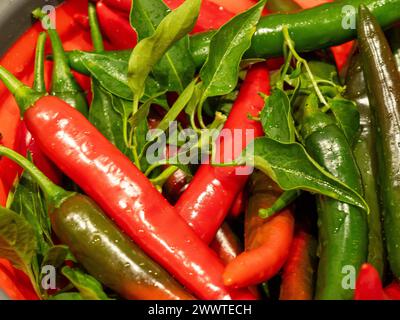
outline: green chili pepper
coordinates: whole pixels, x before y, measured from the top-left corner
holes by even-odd
[[[363,4],[367,5],[378,19],[379,23],[385,27],[389,26],[400,19],[400,0],[343,0],[329,3],[295,13],[287,14],[273,14],[261,18],[253,38],[251,46],[244,56],[247,58],[263,58],[274,57],[283,55],[283,45],[282,25],[287,26],[291,37],[296,44],[296,49],[300,52],[306,52],[341,44],[356,37],[356,31],[352,23],[355,19],[355,15],[344,17],[347,8],[354,15],[358,5]],[[191,38],[191,49],[194,60],[197,66],[201,66],[206,59],[208,54],[209,44],[214,33],[213,31],[196,35]]]
[[[400,217],[399,213],[400,203],[400,87],[400,76],[393,56],[385,36],[376,19],[365,6],[361,6],[359,18],[357,25],[360,52],[362,57],[364,73],[373,116],[373,125],[376,129],[376,144],[377,148],[380,189],[384,214],[384,225],[389,261],[392,271],[396,276],[400,278]]]
[[[269,15],[261,18],[253,38],[251,48],[245,53],[245,58],[265,58],[283,56],[283,47],[282,24],[286,25],[290,32],[292,38],[296,43],[298,52],[306,52],[337,45],[355,38],[356,34],[355,30],[351,23],[355,19],[354,15],[345,19],[343,15],[346,8],[356,9],[360,3],[367,4],[377,17],[382,26],[386,27],[400,19],[400,13],[399,8],[400,0],[344,0],[330,3],[313,8],[287,14],[281,13]],[[206,60],[209,52],[209,46],[215,30],[194,35],[190,39],[190,48],[196,67],[200,68]],[[85,68],[79,56],[79,51],[68,53],[71,68],[85,74]],[[131,50],[105,52],[102,54],[127,62],[130,56]],[[274,8],[280,11],[285,11],[284,7],[288,8],[286,2],[282,6],[275,2]],[[342,22],[350,24],[343,27]]]
[[[353,290],[346,286],[345,276],[349,266],[357,271],[367,258],[368,233],[366,212],[358,208],[330,198],[318,196],[317,200],[319,219],[319,229],[320,259],[318,271],[316,294],[316,299],[353,299]],[[302,127],[301,133],[304,144],[310,155],[321,165],[336,177],[358,192],[362,192],[361,178],[348,141],[344,133],[337,125],[333,117],[322,112],[318,107],[318,101],[315,94],[311,94],[306,100],[303,107],[303,112],[300,122]]]
[[[63,243],[67,244],[78,261],[86,268],[88,272],[105,285],[114,290],[126,299],[193,299],[190,295],[164,270],[144,254],[142,250],[138,247],[123,233],[113,223],[91,199],[81,194],[68,192],[52,183],[49,179],[30,162],[19,154],[9,149],[0,146],[0,155],[10,158],[30,173],[39,184],[46,196],[52,226],[57,236]]]
[[[102,36],[101,31],[99,25],[98,18],[96,12],[96,8],[94,4],[89,2],[88,8],[89,26],[90,24],[91,37],[93,44],[93,46],[96,52],[100,52],[104,51],[104,45]]]
[[[362,177],[365,199],[370,209],[370,213],[368,217],[369,235],[368,258],[368,262],[374,266],[382,277],[384,269],[384,249],[382,233],[381,212],[378,195],[377,179],[378,175],[377,164],[377,155],[375,145],[375,139],[374,130],[371,121],[371,108],[368,97],[362,67],[361,56],[355,55],[350,61],[346,79],[346,98],[356,101],[360,115],[361,130],[360,134],[356,140],[353,150],[354,155]]]
[[[32,89],[37,92],[45,94],[46,93],[46,89],[44,73],[44,55],[45,45],[47,37],[45,32],[41,32],[39,36],[37,42],[36,53],[35,58],[34,77],[34,81]]]
[[[55,29],[49,28],[47,31],[52,43],[54,63],[51,87],[50,94],[58,97],[66,102],[78,110],[84,115],[87,116],[88,112],[88,105],[85,93],[79,85],[71,72],[68,62],[60,37]],[[43,20],[46,16],[40,8],[33,10],[34,17]]]

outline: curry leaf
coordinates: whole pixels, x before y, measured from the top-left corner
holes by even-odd
[[[333,113],[339,126],[343,131],[349,143],[352,145],[360,127],[360,115],[357,108],[356,104],[352,101],[341,98],[336,98],[331,100],[329,104],[330,105],[330,109]]]
[[[38,246],[36,241],[35,232],[33,228],[24,217],[8,209],[0,208],[0,257],[7,259],[12,263],[14,267],[23,271],[27,274],[31,276],[31,263],[36,255]]]
[[[64,267],[62,269],[62,273],[78,290],[82,298],[86,300],[109,300],[108,296],[105,293],[101,284],[93,277],[87,274],[76,268]]]
[[[167,85],[169,90],[181,92],[186,87],[193,77],[195,72],[195,66],[189,48],[189,39],[187,35],[185,37],[172,46],[154,67],[153,73],[157,80]],[[139,41],[145,38],[152,36],[156,30],[157,26],[161,23],[162,19],[166,17],[170,11],[163,1],[159,0],[135,0],[131,11],[130,20],[132,26],[137,32]]]
[[[44,196],[37,183],[34,181],[29,173],[25,171],[19,180],[13,198],[10,208],[14,212],[18,213],[26,219],[33,228],[37,242],[39,251],[43,255],[52,244],[51,235],[51,228]]]
[[[193,96],[196,85],[197,79],[195,79],[190,83],[178,98],[165,116],[159,124],[157,128],[163,131],[167,130],[169,126],[171,121],[174,121],[185,108]]]
[[[125,154],[127,153],[127,147],[124,140],[123,129],[123,116],[117,112],[114,107],[112,95],[101,86],[96,79],[93,79],[92,86],[93,98],[89,114],[89,121],[112,143]]]
[[[265,137],[254,140],[247,148],[239,158],[234,163],[241,165],[245,164],[252,165],[266,174],[280,186],[284,190],[303,190],[324,195],[359,207],[369,211],[368,206],[362,196],[329,173],[311,158],[307,153],[303,146],[297,143],[281,143],[275,140]]]
[[[186,36],[193,28],[198,16],[200,8],[201,0],[187,0],[178,8],[166,16],[160,23],[153,34],[139,42],[132,52],[129,62],[128,73],[128,81],[136,100],[142,99],[145,89],[145,83],[148,76],[154,67],[173,45]]]
[[[127,73],[128,67],[128,62],[108,56],[96,53],[90,53],[82,52],[81,57],[81,61],[88,71],[88,73],[100,83],[102,87],[114,95],[127,100],[132,100],[132,92],[129,86]],[[164,90],[162,86],[156,81],[152,77],[148,77],[145,81],[146,87],[143,97],[145,100]],[[168,104],[165,97],[159,96],[155,102],[163,107],[167,108]]]
[[[57,245],[52,247],[48,250],[41,263],[42,267],[48,265],[55,267],[53,268],[58,268],[62,266],[67,259],[71,259],[72,255],[72,254],[67,246],[63,245]]]
[[[274,139],[280,142],[286,143],[290,143],[295,142],[295,130],[294,121],[292,117],[291,111],[291,107],[289,99],[285,92],[279,89],[275,89],[271,94],[266,100],[265,106],[262,111],[260,116],[262,125],[265,133],[267,137]]]
[[[200,75],[204,83],[204,98],[227,94],[234,90],[238,81],[239,68],[242,57],[245,51],[250,47],[251,41],[253,35],[265,4],[265,0],[260,2],[245,12],[233,18],[218,30],[212,38],[210,45],[210,51],[207,60],[201,70]]]

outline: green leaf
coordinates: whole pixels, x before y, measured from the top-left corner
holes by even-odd
[[[343,131],[350,145],[352,145],[359,131],[360,127],[360,115],[357,108],[357,105],[352,101],[341,98],[335,98],[329,102],[331,112],[332,111],[339,126]]]
[[[250,47],[251,41],[253,35],[265,4],[265,1],[260,1],[257,5],[232,19],[219,29],[211,39],[209,55],[205,63],[200,72],[201,79],[204,83],[204,98],[227,94],[234,90],[238,81],[239,68],[242,57],[245,51]]]
[[[55,267],[56,269],[62,266],[64,263],[72,254],[67,246],[63,245],[57,245],[52,247],[47,251],[47,252],[42,261],[42,267],[48,265]]]
[[[67,292],[65,293],[60,293],[53,296],[49,297],[49,300],[65,300],[63,301],[72,300],[84,300],[81,294],[77,292]]]
[[[193,96],[196,85],[197,79],[195,79],[189,84],[178,98],[159,124],[157,128],[158,129],[165,131],[169,128],[171,122],[174,121],[185,108]]]
[[[184,38],[173,45],[154,67],[153,74],[161,83],[165,83],[170,91],[175,91],[182,92],[194,76],[195,70],[195,66],[189,48],[189,37],[185,36]],[[137,32],[139,41],[152,36],[155,32],[157,27],[170,11],[163,1],[159,0],[135,0],[131,11],[130,20],[132,26]]]
[[[266,137],[258,138],[251,143],[239,158],[234,163],[241,165],[245,164],[254,166],[266,174],[280,186],[284,190],[303,190],[324,195],[359,207],[368,211],[368,206],[362,196],[332,175],[323,168],[310,157],[302,145],[295,143],[281,143],[275,140]]]
[[[108,296],[105,293],[101,284],[93,277],[87,274],[76,268],[64,267],[62,269],[62,273],[78,290],[81,296],[85,300],[109,300]]]
[[[136,100],[141,99],[144,93],[146,80],[148,76],[155,66],[173,45],[183,38],[193,29],[199,13],[201,0],[186,0],[180,7],[173,11],[164,18],[157,27],[154,33],[150,36],[140,41],[133,50],[129,61],[128,74],[128,81]]]
[[[51,235],[51,227],[44,196],[38,184],[34,181],[29,173],[25,171],[19,180],[13,198],[10,208],[14,212],[18,213],[25,218],[27,222],[31,225],[35,233],[35,237],[38,245],[39,252],[43,255],[52,244]]]
[[[7,259],[12,263],[14,267],[23,271],[28,275],[32,275],[31,268],[31,264],[37,252],[38,247],[35,235],[35,232],[33,228],[25,218],[18,214],[8,209],[0,208],[0,257]]]
[[[83,52],[81,56],[81,60],[89,72],[91,76],[97,80],[101,85],[101,86],[114,95],[127,100],[132,100],[132,92],[129,86],[127,70],[128,70],[128,61],[123,61],[112,56],[107,56],[95,53],[89,53]],[[141,101],[143,102],[163,90],[160,84],[151,77],[145,79],[146,90],[143,96],[144,100]],[[163,97],[158,97],[156,103],[168,109],[168,104],[164,95]]]
[[[285,92],[279,89],[275,89],[268,98],[267,97],[265,106],[262,111],[260,116],[262,125],[266,136],[277,141],[285,143],[290,143],[295,142],[295,130],[294,121],[292,117],[291,111],[291,107],[289,99]]]
[[[316,79],[319,79],[331,81],[335,84],[339,84],[339,81],[336,67],[335,65],[320,61],[313,60],[308,62],[309,67],[312,73]]]
[[[123,153],[127,155],[127,147],[124,140],[123,129],[123,116],[117,112],[114,107],[112,95],[103,88],[96,79],[93,79],[92,86],[93,98],[89,113],[89,121],[112,143]]]

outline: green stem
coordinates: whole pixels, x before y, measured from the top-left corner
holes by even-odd
[[[4,156],[14,161],[30,174],[38,184],[43,191],[49,204],[56,208],[59,207],[64,200],[72,196],[73,194],[66,191],[60,187],[56,185],[49,179],[34,165],[28,160],[22,156],[18,153],[6,147],[0,146],[0,156]]]
[[[34,76],[33,90],[40,93],[46,93],[45,79],[44,72],[45,72],[44,68],[45,56],[45,45],[47,37],[45,32],[41,32],[38,38],[37,42],[35,59]]]
[[[104,50],[104,45],[102,36],[97,16],[96,9],[95,5],[93,3],[89,2],[88,10],[89,22],[91,32],[91,36],[95,52],[103,52]]]
[[[284,26],[282,30],[285,40],[286,43],[290,51],[293,55],[296,60],[302,64],[303,64],[306,69],[307,73],[314,88],[318,97],[322,104],[326,105],[328,104],[320,90],[312,72],[306,60],[299,56],[294,47],[294,43],[291,38],[289,34],[289,32],[287,26]]]
[[[171,176],[178,170],[178,167],[172,166],[170,166],[165,170],[156,178],[150,180],[152,183],[154,185],[162,188],[165,183],[169,178]]]
[[[55,28],[48,28],[47,32],[51,40],[52,46],[54,64],[53,69],[51,88],[51,94],[56,96],[63,100],[66,100],[72,106],[86,116],[88,112],[88,107],[85,94],[72,73],[68,62],[68,58],[64,50],[62,42]],[[39,7],[32,12],[34,17],[43,21],[47,16]]]
[[[259,217],[264,219],[270,217],[284,209],[294,201],[301,195],[301,191],[299,190],[290,190],[282,193],[282,194],[275,202],[270,208],[262,209],[259,210]]]
[[[43,96],[43,94],[37,93],[17,79],[15,76],[2,66],[0,66],[0,79],[9,90],[14,95],[22,114],[30,107],[39,99]]]

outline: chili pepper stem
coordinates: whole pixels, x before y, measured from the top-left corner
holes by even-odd
[[[55,29],[51,28],[47,28],[47,32],[51,40],[53,49],[53,60],[58,62],[54,64],[55,71],[54,72],[58,74],[67,74],[71,71],[67,62],[67,57],[65,53],[60,39]],[[40,8],[36,8],[32,13],[34,17],[42,21],[47,16]]]
[[[14,161],[30,174],[39,185],[45,194],[47,200],[49,204],[52,208],[56,208],[60,206],[65,200],[73,195],[73,193],[68,192],[61,188],[56,185],[52,182],[35,166],[28,160],[16,152],[6,147],[0,146],[0,156],[4,156]]]
[[[44,63],[45,59],[44,54],[44,49],[47,38],[46,34],[45,32],[41,32],[38,38],[37,43],[35,61],[34,77],[33,90],[40,93],[45,93],[46,89],[44,77]]]
[[[34,104],[38,100],[45,94],[36,92],[24,84],[20,81],[10,72],[2,66],[0,66],[0,79],[10,91],[14,96],[21,111],[21,114],[25,113],[26,110]]]
[[[104,51],[104,45],[102,36],[100,28],[96,11],[96,8],[94,4],[89,2],[88,10],[89,22],[92,40],[95,52],[100,52]]]

